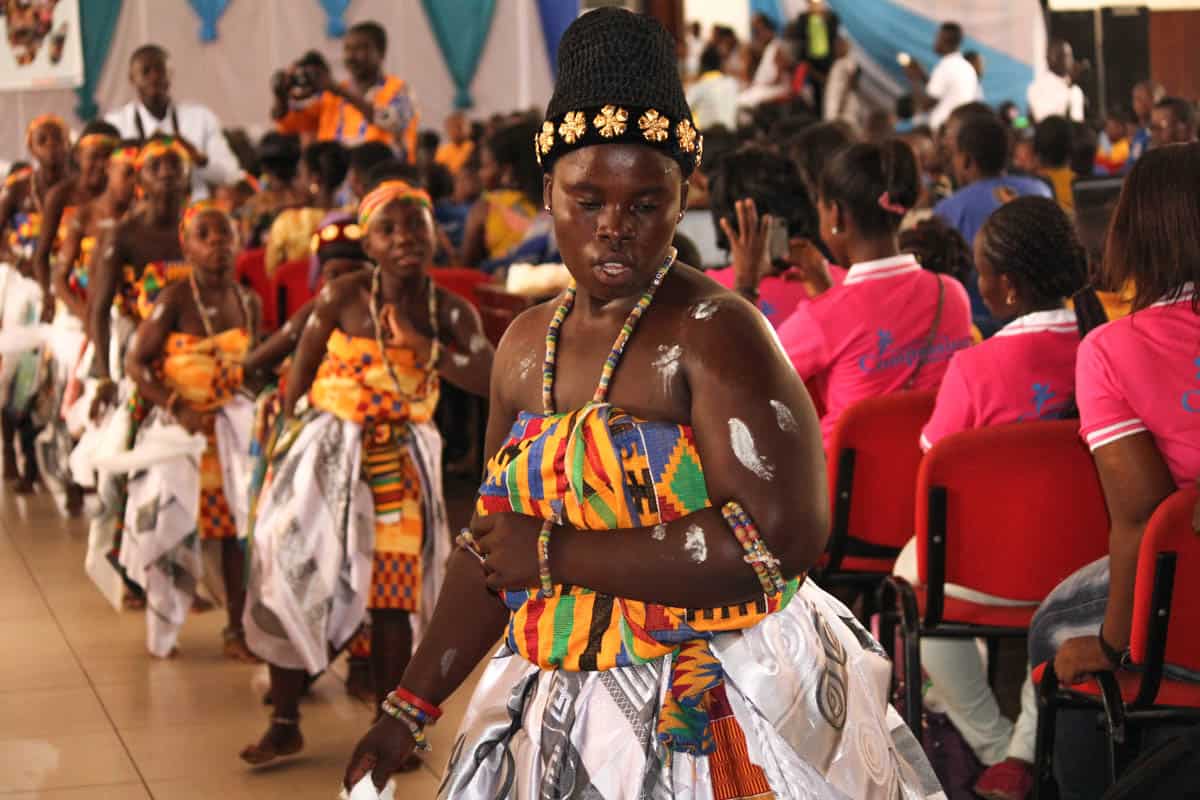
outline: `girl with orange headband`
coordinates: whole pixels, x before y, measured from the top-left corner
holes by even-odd
[[[54,115],[43,115],[34,119],[27,128],[26,144],[35,165],[9,176],[0,190],[0,261],[9,265],[4,274],[2,318],[5,327],[36,324],[43,306],[43,296],[34,280],[33,259],[50,190],[68,175],[69,133],[62,119]],[[17,481],[16,492],[23,494],[31,493],[39,477],[34,441],[38,432],[28,412],[35,394],[40,358],[40,353],[31,352],[5,359],[0,370],[0,383],[7,398],[0,426],[5,480]],[[19,474],[15,444],[19,437],[24,457],[24,474]]]
[[[255,766],[302,749],[297,701],[308,677],[326,670],[331,654],[346,646],[370,611],[372,680],[379,700],[401,675],[411,654],[414,633],[411,615],[423,621],[435,599],[450,541],[441,488],[441,438],[432,421],[442,377],[477,395],[488,392],[493,351],[476,312],[466,301],[435,286],[428,273],[437,247],[429,195],[400,181],[387,181],[371,192],[360,204],[359,225],[366,233],[364,248],[375,267],[336,279],[322,290],[302,335],[290,373],[280,421],[267,454],[267,470],[253,515],[250,582],[244,620],[250,649],[270,663],[272,723],[259,742],[244,749],[241,758]],[[307,582],[290,566],[297,558],[314,563],[321,577]]]
[[[131,476],[119,559],[129,578],[144,588],[147,601],[148,649],[160,659],[174,654],[178,633],[204,579],[202,543],[219,542],[229,626],[224,631],[224,656],[246,662],[255,661],[245,644],[241,623],[244,595],[244,560],[234,508],[245,507],[229,494],[243,488],[253,405],[241,392],[244,357],[255,341],[261,315],[257,296],[238,285],[233,267],[239,241],[235,224],[221,205],[203,200],[186,210],[178,233],[191,274],[162,290],[151,314],[139,326],[126,359],[127,370],[142,400],[153,407],[139,428],[134,450],[153,447],[181,428],[201,443],[199,458],[166,458]]]

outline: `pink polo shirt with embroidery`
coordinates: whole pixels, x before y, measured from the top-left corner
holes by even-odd
[[[845,410],[861,400],[902,390],[937,388],[953,353],[971,344],[971,318],[967,292],[956,280],[923,270],[912,255],[904,254],[852,266],[843,284],[800,306],[779,328],[780,341],[802,379],[821,378],[825,387],[825,414],[821,420],[823,438],[828,448],[835,424]],[[930,338],[937,305],[939,280],[944,288],[941,318],[931,343]]]
[[[1194,312],[1191,301],[1195,289],[1188,284],[1179,300],[1161,302],[1127,317],[1106,324],[1090,333],[1080,346],[1076,378],[1082,435],[1093,452],[1125,437],[1149,431],[1178,486],[1193,485],[1200,476],[1200,316]]]
[[[1030,313],[1013,320],[987,341],[955,353],[950,361],[938,393],[934,414],[921,433],[921,448],[927,451],[942,438],[969,429],[1015,422],[1059,418],[1071,408],[1074,393],[1076,356],[1079,345],[1079,335],[1074,312],[1066,309]]]
[[[758,308],[776,329],[792,314],[797,306],[810,300],[805,284],[786,271],[780,275],[774,275],[763,278],[760,282]],[[736,280],[735,270],[731,267],[717,270],[709,270],[705,274],[726,288],[734,289]],[[833,265],[827,265],[833,286],[841,286],[847,273],[846,269]]]

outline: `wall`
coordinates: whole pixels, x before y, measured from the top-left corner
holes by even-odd
[[[255,134],[267,130],[270,101],[269,75],[310,49],[320,49],[341,77],[341,42],[325,37],[325,17],[315,0],[243,0],[231,3],[219,24],[219,41],[205,45],[198,40],[199,21],[185,0],[124,0],[110,56],[97,86],[96,100],[104,112],[128,102],[133,94],[126,77],[129,53],[149,40],[165,45],[172,54],[174,98],[203,103],[214,109],[226,127],[245,127]],[[480,117],[517,108],[545,107],[553,85],[534,0],[497,0],[493,25],[471,89],[477,106],[469,113]],[[348,23],[372,19],[384,24],[390,36],[386,68],[406,79],[415,90],[423,127],[439,129],[452,106],[453,84],[418,0],[354,0],[346,17]],[[24,128],[34,116],[48,112],[61,114],[76,128],[81,124],[72,113],[77,99],[72,91],[1,93],[0,102],[0,159],[24,156]]]
[[[1155,11],[1150,14],[1150,56],[1151,76],[1165,86],[1169,94],[1195,99],[1200,98],[1200,48],[1195,47],[1200,38],[1200,11]]]

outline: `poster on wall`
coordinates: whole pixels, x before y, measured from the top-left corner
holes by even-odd
[[[80,30],[79,0],[0,0],[0,22],[3,26],[4,37],[0,42],[0,91],[75,88],[83,83],[83,65]]]

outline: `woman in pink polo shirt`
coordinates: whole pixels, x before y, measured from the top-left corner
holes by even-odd
[[[1075,362],[1081,336],[1075,315],[1064,303],[1086,283],[1086,257],[1069,218],[1053,200],[1023,196],[994,211],[976,237],[973,249],[980,293],[993,319],[1007,324],[990,340],[953,354],[938,394],[935,410],[920,436],[921,449],[928,451],[941,439],[964,430],[1022,421],[1059,418],[1074,413]],[[1014,734],[1013,722],[1002,715],[987,677],[987,671],[974,640],[926,639],[921,642],[922,665],[933,684],[926,698],[931,707],[942,708],[984,765],[1004,765],[995,772],[990,768],[975,790],[987,797],[1023,797],[1027,766],[1033,756],[1032,729]],[[954,597],[992,605],[1021,605],[1017,601],[985,595],[966,587],[951,586],[946,590]],[[911,539],[897,560],[895,574],[916,582],[916,539]],[[987,794],[998,782],[1017,786],[1010,794]],[[1036,707],[1032,685],[1027,681],[1022,700]]]
[[[1095,329],[1080,345],[1076,378],[1082,435],[1093,453],[1111,519],[1110,554],[1069,577],[1046,598],[1032,622],[1029,637],[1030,663],[1036,665],[1053,660],[1057,675],[1066,685],[1083,681],[1089,673],[1116,668],[1127,654],[1132,620],[1134,578],[1142,534],[1155,508],[1178,488],[1194,484],[1200,475],[1200,197],[1200,143],[1153,149],[1140,158],[1126,179],[1109,231],[1102,276],[1105,286],[1120,287],[1131,281],[1138,287],[1131,315]],[[1093,715],[1069,714],[1059,716],[1055,758],[1061,798],[1093,798],[1103,794],[1104,758]],[[1168,678],[1200,681],[1200,675],[1167,665]],[[1194,635],[1194,631],[1172,631],[1171,636]]]
[[[957,281],[924,270],[913,256],[900,253],[897,237],[901,220],[916,201],[919,189],[919,173],[914,155],[907,145],[894,139],[881,145],[857,144],[840,151],[828,165],[819,182],[820,235],[835,263],[852,265],[842,286],[834,287],[828,272],[815,263],[806,277],[821,293],[812,302],[801,304],[779,329],[780,339],[795,368],[804,380],[822,379],[825,390],[822,432],[827,447],[839,416],[857,401],[907,389],[936,389],[954,352],[971,344],[968,294]]]

